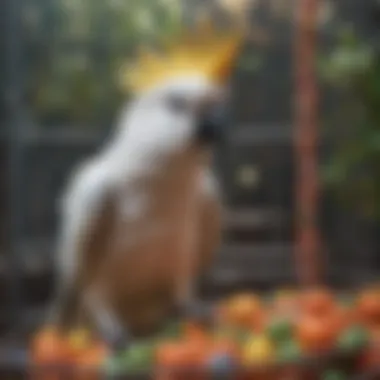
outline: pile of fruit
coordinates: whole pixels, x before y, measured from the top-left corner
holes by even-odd
[[[167,329],[151,339],[138,342],[127,350],[112,356],[100,342],[93,342],[82,332],[76,331],[69,337],[59,339],[53,329],[41,332],[37,337],[32,348],[33,359],[35,364],[58,362],[74,365],[100,368],[110,375],[144,373],[155,373],[156,378],[175,379],[175,370],[197,370],[196,380],[202,377],[199,373],[225,373],[245,370],[262,370],[280,367],[294,370],[296,365],[306,359],[337,352],[344,355],[354,355],[357,369],[364,371],[380,364],[380,288],[370,287],[353,296],[337,296],[327,289],[320,288],[298,292],[292,291],[283,291],[267,299],[261,298],[253,294],[241,294],[222,301],[216,304],[214,323],[210,327],[199,321],[186,321],[170,324]],[[77,379],[95,379],[94,374],[86,378],[83,373]],[[335,372],[332,377],[339,378]]]
[[[63,336],[54,328],[48,327],[38,333],[31,343],[30,352],[31,361],[30,376],[33,380],[57,380],[67,378],[78,380],[101,380],[99,369],[104,365],[105,361],[109,356],[110,352],[104,344],[91,338],[87,331],[81,330],[72,331],[68,336]]]

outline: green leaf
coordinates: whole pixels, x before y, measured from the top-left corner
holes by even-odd
[[[154,363],[154,356],[156,349],[156,341],[145,341],[147,342],[136,343],[125,352],[122,356],[122,363],[124,371],[139,371],[148,369],[152,367]]]
[[[343,351],[356,351],[362,349],[367,346],[369,340],[369,336],[368,331],[364,328],[360,326],[356,326],[347,329],[339,338],[337,344],[339,349]]]
[[[348,379],[347,375],[342,371],[340,370],[328,370],[322,374],[322,380],[344,380]]]
[[[277,352],[277,360],[281,363],[294,363],[298,361],[302,355],[302,351],[298,343],[294,340],[290,340],[288,341],[283,343],[278,347]]]
[[[281,343],[289,341],[292,338],[293,334],[293,324],[288,319],[284,318],[279,318],[271,322],[267,329],[267,333],[270,339],[277,344],[281,344]]]

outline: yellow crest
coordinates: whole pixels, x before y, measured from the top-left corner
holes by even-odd
[[[229,31],[224,32],[218,31],[207,20],[198,25],[194,31],[183,36],[173,43],[168,44],[166,52],[162,54],[157,53],[147,50],[141,51],[136,62],[133,66],[126,69],[125,75],[123,75],[123,85],[131,91],[135,93],[140,93],[170,78],[181,75],[196,74],[200,74],[205,76],[216,82],[220,83],[226,80],[230,74],[241,44],[242,38],[242,34],[237,31],[233,32]]]

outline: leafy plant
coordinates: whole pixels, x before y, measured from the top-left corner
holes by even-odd
[[[24,29],[27,42],[29,70],[27,76],[28,101],[35,117],[44,124],[54,124],[97,125],[109,122],[125,96],[120,92],[119,71],[123,64],[134,55],[137,46],[177,34],[181,24],[180,0],[58,0],[54,2],[50,0],[31,0],[24,8]]]
[[[346,205],[353,207],[365,216],[373,218],[380,216],[380,61],[379,56],[374,46],[358,37],[352,30],[346,29],[340,34],[337,45],[332,52],[322,59],[320,67],[322,76],[341,96],[341,101],[335,112],[333,123],[338,134],[332,157],[324,169],[324,178],[326,182]]]
[[[30,112],[37,125],[50,126],[93,126],[112,125],[112,120],[128,94],[121,92],[119,80],[120,69],[126,65],[135,55],[137,47],[177,35],[182,26],[182,4],[187,3],[195,14],[206,6],[207,1],[198,3],[186,0],[28,0],[23,6],[24,32],[28,71],[25,75],[28,101]],[[246,49],[243,53],[237,67],[239,71],[256,75],[263,68],[262,52],[254,49]],[[262,38],[265,45],[266,35],[260,28],[253,30],[257,36],[252,36],[255,46]],[[281,9],[288,9],[287,14],[292,7],[285,7],[281,0]],[[251,2],[252,10],[256,10],[257,2]],[[254,19],[252,24],[261,24]]]

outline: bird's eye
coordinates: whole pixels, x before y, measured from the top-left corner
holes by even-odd
[[[173,95],[168,97],[168,101],[167,102],[170,109],[177,113],[183,113],[187,111],[189,107],[189,105],[186,99],[185,98],[178,95]]]

